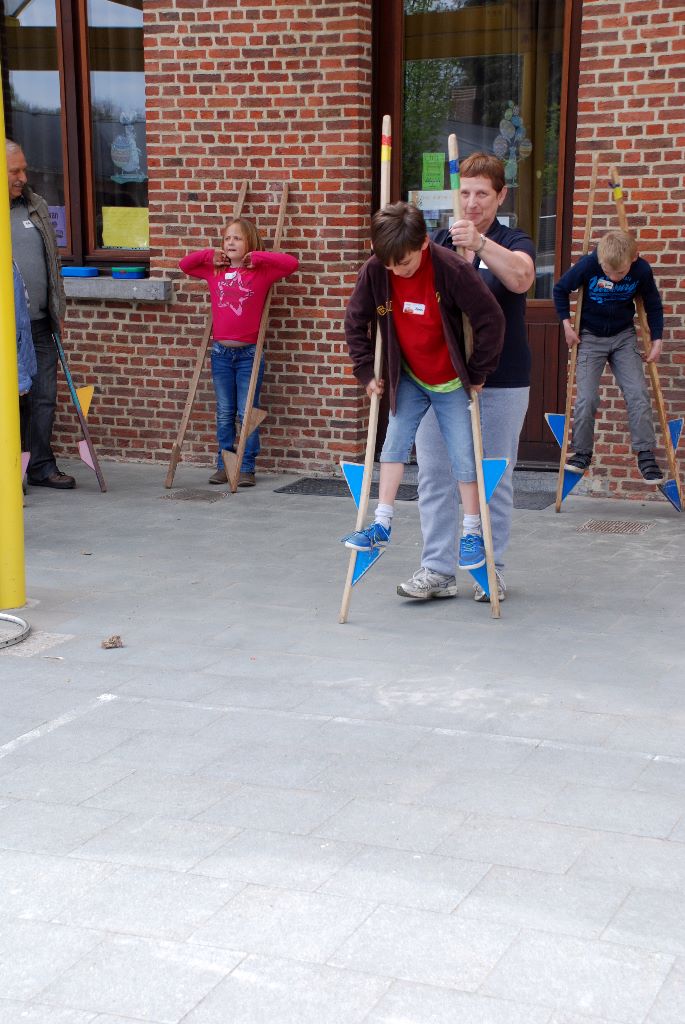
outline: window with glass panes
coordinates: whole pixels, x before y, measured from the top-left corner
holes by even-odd
[[[143,52],[143,23],[142,0],[3,0],[3,17],[0,29],[0,54],[7,135],[21,146],[27,159],[30,186],[47,201],[63,256],[74,261],[108,262],[146,257],[149,248]]]

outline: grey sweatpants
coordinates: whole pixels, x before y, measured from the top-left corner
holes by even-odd
[[[627,408],[629,425],[633,451],[653,450],[656,446],[650,398],[635,330],[631,327],[614,336],[598,337],[585,330],[581,332],[581,341],[578,348],[576,376],[577,391],[573,417],[573,447],[575,451],[588,452],[593,451],[595,419],[599,404],[599,384],[607,361],[623,394]]]
[[[454,575],[457,564],[458,489],[451,472],[447,451],[434,414],[431,408],[422,420],[416,436],[419,494],[419,511],[424,544],[421,565],[447,575]],[[516,464],[519,438],[528,406],[529,387],[521,388],[485,388],[479,395],[484,457],[507,457],[510,463],[489,504],[496,567],[502,570],[504,554],[509,542],[513,504],[513,471]]]

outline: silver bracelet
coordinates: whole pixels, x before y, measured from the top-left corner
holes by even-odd
[[[486,238],[483,234],[480,234],[481,243],[479,247],[476,249],[474,251],[476,255],[479,255],[483,249],[487,239]]]

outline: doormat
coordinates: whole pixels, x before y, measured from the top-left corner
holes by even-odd
[[[327,478],[301,478],[292,483],[276,489],[274,493],[296,494],[320,496],[349,497],[350,492],[345,479]],[[519,509],[542,510],[555,502],[556,491],[544,491],[520,490],[514,487],[514,507]],[[401,484],[397,496],[399,500],[412,501],[418,498],[417,486],[413,484]],[[378,499],[378,482],[372,482],[370,495],[372,499]]]

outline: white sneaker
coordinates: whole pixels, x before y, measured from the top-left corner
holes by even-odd
[[[397,592],[398,596],[424,600],[435,598],[454,597],[458,595],[458,590],[455,576],[442,574],[425,567],[421,568],[415,572],[410,580],[397,586]]]
[[[475,582],[473,586],[474,594],[474,601],[481,603],[489,603],[491,600],[479,583]],[[499,602],[505,601],[506,596],[506,586],[502,575],[499,570],[495,570],[497,582]]]

